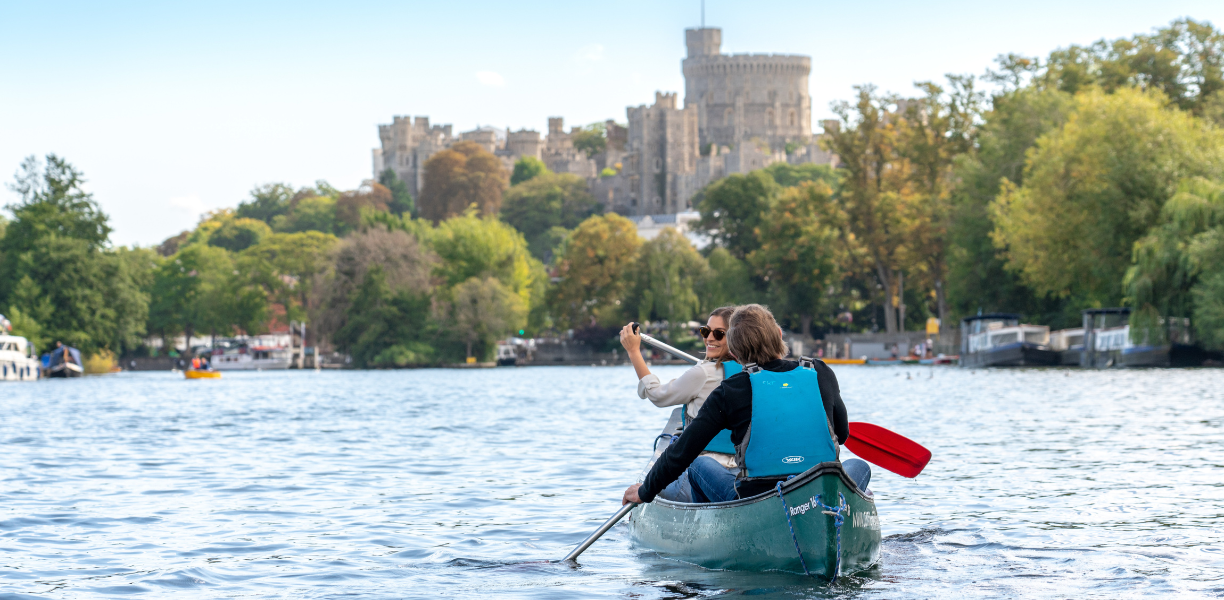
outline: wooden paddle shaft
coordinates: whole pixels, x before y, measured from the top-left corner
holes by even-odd
[[[606,521],[594,532],[565,557],[562,561],[572,561],[576,560],[578,556],[588,548],[635,507],[637,503],[624,504],[620,510]]]

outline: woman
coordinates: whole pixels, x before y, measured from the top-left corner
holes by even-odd
[[[639,379],[638,392],[640,398],[648,399],[657,406],[664,407],[683,405],[683,424],[691,423],[697,416],[708,395],[727,377],[739,372],[740,368],[727,353],[725,337],[728,319],[737,307],[729,306],[716,309],[709,314],[707,325],[699,329],[705,343],[705,359],[686,371],[681,376],[663,384],[658,377],[651,373],[640,351],[641,335],[633,331],[633,323],[627,324],[620,333],[621,343],[627,352]],[[722,432],[721,438],[714,440],[702,454],[729,468],[735,468],[734,446],[730,444],[729,432]],[[692,502],[691,488],[687,477],[680,477],[662,493],[664,498],[682,502]]]
[[[665,450],[641,484],[631,486],[624,494],[624,502],[651,502],[656,495],[670,500],[663,492],[674,481],[687,477],[694,502],[720,502],[754,495],[770,490],[776,483],[818,464],[839,460],[838,446],[848,438],[848,418],[835,375],[823,362],[804,359],[799,362],[784,360],[787,350],[772,314],[762,305],[748,305],[737,309],[730,319],[725,351],[745,364],[744,371],[728,378],[709,395],[699,416],[691,422],[679,439]],[[731,429],[731,439],[740,446],[741,465],[733,469],[701,455],[707,444],[724,429]],[[858,458],[840,462],[847,475],[866,493],[870,478],[870,467]],[[754,418],[758,419],[758,427],[752,428]]]

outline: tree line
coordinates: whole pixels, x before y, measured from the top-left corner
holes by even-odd
[[[419,199],[390,170],[348,192],[318,181],[314,186],[263,185],[236,207],[206,214],[197,226],[151,248],[112,247],[107,218],[81,186],[84,176],[59,156],[26,160],[11,187],[22,196],[0,228],[0,304],[18,331],[44,347],[56,340],[93,352],[137,353],[148,336],[259,334],[275,322],[308,321],[312,343],[335,348],[363,367],[425,365],[491,357],[496,341],[508,335],[571,335],[607,346],[614,327],[628,320],[684,323],[719,305],[767,301],[789,329],[819,337],[823,332],[917,329],[931,316],[946,322],[979,312],[1012,311],[1054,327],[1075,326],[1084,307],[1133,306],[1133,323],[1156,329],[1170,317],[1191,318],[1203,342],[1224,345],[1224,269],[1224,189],[1224,35],[1206,23],[1183,19],[1148,34],[1060,49],[1041,59],[1007,54],[982,76],[949,75],[944,82],[920,82],[908,97],[859,86],[853,99],[835,104],[840,126],[827,128],[824,142],[838,166],[781,164],[715,181],[693,198],[702,250],[672,228],[644,241],[630,220],[605,210],[578,176],[552,173],[538,160],[524,157],[510,171],[479,145],[463,141],[429,158]],[[598,149],[602,128],[590,127],[584,144]]]

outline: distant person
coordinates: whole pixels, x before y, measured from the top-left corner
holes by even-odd
[[[730,376],[709,394],[698,415],[675,442],[664,451],[642,483],[630,486],[624,494],[623,503],[652,501],[678,479],[687,474],[694,502],[721,502],[752,496],[772,489],[777,483],[821,463],[839,460],[839,445],[849,438],[848,418],[835,375],[823,362],[804,359],[799,363],[783,359],[788,352],[773,316],[766,307],[754,304],[741,307],[730,317],[726,338],[728,352],[744,364],[743,372]],[[742,463],[731,469],[702,453],[705,446],[725,429],[731,429],[730,439],[740,447]],[[843,471],[866,493],[871,473],[869,465],[858,458],[842,461]],[[799,426],[804,434],[784,436],[769,433],[781,423]],[[767,457],[804,457],[803,461],[778,463]],[[761,414],[754,414],[754,400],[760,403]],[[748,435],[755,417],[761,424]]]
[[[728,319],[737,307],[729,306],[716,309],[710,313],[706,324],[699,331],[705,343],[705,356],[703,360],[686,371],[677,378],[665,383],[650,371],[641,352],[641,335],[633,331],[632,323],[621,329],[620,338],[638,377],[638,394],[640,398],[648,399],[658,407],[683,406],[682,426],[693,422],[710,392],[720,385],[725,378],[740,372],[741,368],[727,353],[725,337]],[[712,442],[702,453],[725,467],[735,467],[735,448],[730,442],[729,432],[723,432],[722,439]],[[691,486],[686,476],[678,479],[663,492],[663,498],[680,502],[692,502]]]

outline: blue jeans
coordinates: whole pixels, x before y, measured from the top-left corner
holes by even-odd
[[[700,456],[695,460],[681,477],[681,479],[687,477],[692,497],[691,502],[701,503],[730,501],[737,498],[735,485],[738,469],[729,469],[724,467],[715,460],[707,456]],[[853,457],[842,462],[843,470],[856,484],[861,491],[866,492],[871,478],[871,469],[867,462]]]

